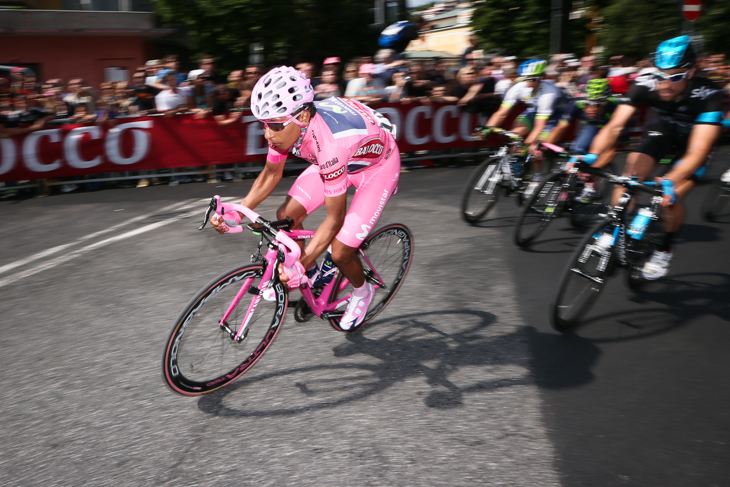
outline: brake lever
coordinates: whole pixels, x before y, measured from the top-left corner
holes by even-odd
[[[215,195],[211,200],[208,208],[206,211],[203,223],[201,225],[198,230],[202,230],[209,221],[213,214],[217,213],[218,206],[219,202],[219,196]]]

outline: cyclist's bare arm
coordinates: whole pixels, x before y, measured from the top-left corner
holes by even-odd
[[[561,139],[566,130],[571,124],[561,119],[558,124],[549,134],[545,139],[544,142],[553,144],[557,144]]]
[[[679,162],[674,165],[664,178],[670,180],[676,185],[689,178],[705,163],[721,133],[722,129],[721,125],[698,124],[693,127],[689,137],[687,150]]]
[[[501,105],[497,111],[490,117],[486,125],[486,126],[491,127],[499,127],[504,121],[511,108],[510,106],[505,105]]]
[[[242,200],[241,204],[253,210],[272,193],[278,183],[282,179],[285,162],[283,161],[279,163],[272,163],[267,160],[264,168],[259,174],[245,198]],[[211,218],[210,223],[216,231],[222,234],[227,232],[228,228],[223,223],[223,216],[219,218]]]
[[[283,172],[285,164],[284,161],[277,163],[273,163],[267,160],[266,164],[254,182],[246,197],[242,200],[241,204],[251,209],[254,209],[271,194],[283,176]]]
[[[343,226],[347,210],[347,193],[333,197],[325,197],[325,206],[327,211],[327,215],[324,220],[317,229],[314,236],[304,250],[299,261],[305,269],[309,269],[315,262],[316,258],[324,252]]]
[[[525,139],[524,143],[526,146],[530,146],[537,141],[540,136],[544,130],[547,124],[547,118],[539,118],[535,117],[534,126],[532,130]]]
[[[590,154],[595,154],[599,156],[614,147],[622,131],[636,110],[636,108],[627,104],[621,104],[616,108],[607,125],[602,128],[593,140],[590,149]],[[593,165],[597,168],[603,167],[611,160],[599,157],[599,160]]]

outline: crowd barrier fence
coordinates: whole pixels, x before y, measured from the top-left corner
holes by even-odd
[[[158,115],[120,118],[99,124],[69,124],[44,128],[22,136],[0,139],[0,182],[13,183],[15,189],[38,187],[43,193],[52,185],[131,180],[143,178],[198,175],[202,173],[210,180],[215,180],[221,172],[257,173],[263,166],[267,149],[262,127],[247,110],[239,123],[221,126],[210,115],[201,119],[190,113],[169,117]],[[493,136],[485,141],[473,141],[471,135],[475,126],[486,124],[486,116],[468,113],[457,105],[442,103],[418,104],[388,104],[374,107],[397,126],[397,140],[404,162],[472,157],[501,143],[500,136]],[[307,167],[307,163],[299,160],[288,166],[294,169]],[[516,106],[506,124],[522,109]]]

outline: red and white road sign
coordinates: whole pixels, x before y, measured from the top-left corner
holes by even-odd
[[[701,11],[701,0],[684,0],[682,8],[682,12],[684,17],[687,21],[692,21],[696,20],[699,16]]]

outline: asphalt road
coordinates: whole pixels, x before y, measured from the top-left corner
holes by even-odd
[[[249,235],[223,235],[196,229],[211,195],[243,196],[252,181],[109,190],[0,202],[0,384],[4,392],[0,400],[0,478],[9,486],[46,485],[468,486],[475,485],[534,486],[728,486],[730,389],[728,383],[730,260],[727,256],[728,224],[702,222],[698,209],[706,184],[689,197],[690,212],[669,277],[635,294],[616,277],[575,335],[561,336],[549,327],[548,307],[564,264],[581,235],[561,220],[551,226],[530,252],[516,249],[510,239],[517,207],[511,199],[500,201],[493,218],[473,228],[459,219],[458,206],[464,180],[473,167],[417,169],[402,174],[400,187],[380,222],[405,222],[415,234],[414,264],[398,296],[370,327],[353,334],[336,333],[326,322],[295,323],[291,314],[273,347],[249,373],[227,389],[201,398],[180,397],[165,386],[161,373],[162,348],[175,318],[191,296],[209,280],[248,257],[256,241]],[[288,177],[260,211],[271,216],[293,179]]]

